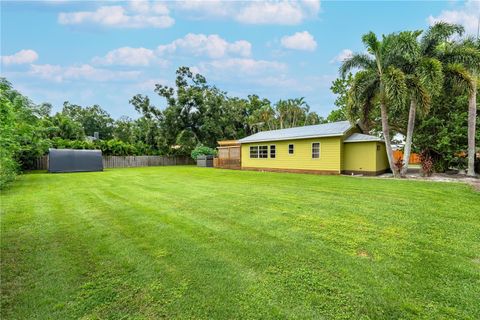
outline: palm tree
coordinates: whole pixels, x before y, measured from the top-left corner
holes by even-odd
[[[401,171],[401,176],[405,176],[408,170],[409,160],[411,151],[415,121],[418,107],[420,107],[419,111],[424,115],[428,112],[431,104],[432,97],[440,93],[443,83],[442,63],[435,56],[435,49],[440,42],[459,31],[459,26],[441,23],[433,26],[427,31],[419,42],[418,38],[423,31],[412,31],[401,32],[393,37],[394,45],[392,54],[395,59],[394,63],[406,74],[406,81],[408,92],[408,97],[410,102],[403,159],[403,165]]]
[[[476,111],[476,98],[478,79],[480,71],[480,44],[479,40],[467,39],[461,42],[453,42],[448,40],[455,35],[461,36],[465,29],[460,25],[439,22],[430,28],[421,39],[420,48],[420,53],[423,57],[427,57],[434,61],[441,61],[448,80],[452,84],[458,89],[468,92],[469,96],[468,117],[468,175],[474,176],[475,147]],[[435,85],[430,88],[436,91],[439,83],[436,80],[440,79],[434,73],[430,73],[430,79],[426,79],[426,84]],[[410,148],[408,144],[408,133],[405,148],[405,155],[404,159],[408,159]]]
[[[289,109],[288,102],[284,100],[279,100],[275,105],[275,110],[279,124],[280,129],[282,129],[287,126],[286,125],[288,118],[288,113]]]
[[[467,176],[475,176],[474,164],[476,151],[475,140],[477,103],[476,96],[478,88],[478,80],[480,73],[480,45],[478,40],[467,39],[461,42],[446,43],[443,50],[442,55],[443,60],[447,63],[447,68],[452,80],[456,86],[468,92],[469,97],[468,100],[468,164]]]
[[[292,115],[291,127],[296,127],[298,124],[302,119],[306,119],[306,117],[309,112],[310,108],[304,99],[304,97],[300,97],[302,98],[288,99],[290,111]]]
[[[470,72],[471,80],[470,86],[468,90],[469,94],[468,119],[468,165],[467,176],[475,176],[475,169],[474,171],[476,150],[475,140],[477,103],[477,96],[478,84],[480,73],[480,40],[475,41],[471,39],[468,39],[462,43],[463,49],[461,51],[463,54],[463,63],[468,71]]]
[[[361,69],[356,74],[350,92],[350,109],[362,109],[364,114],[368,114],[376,105],[380,105],[382,131],[386,146],[388,159],[390,167],[395,177],[399,176],[398,169],[394,166],[393,153],[390,138],[390,129],[388,119],[388,107],[403,106],[407,93],[406,77],[403,71],[393,64],[392,54],[395,44],[391,35],[383,37],[380,42],[372,31],[362,36],[362,41],[366,47],[369,54],[355,54],[344,62],[340,68],[340,71],[343,77],[350,71],[354,69]]]

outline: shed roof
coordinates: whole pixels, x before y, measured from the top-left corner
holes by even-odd
[[[231,146],[235,146],[239,145],[239,141],[237,140],[220,140],[222,141],[217,141],[218,145],[222,147]]]
[[[373,142],[377,141],[380,142],[384,142],[384,140],[380,138],[375,136],[358,133],[354,133],[348,137],[344,140],[345,143],[354,142]]]
[[[259,132],[257,133],[239,140],[240,143],[262,142],[267,141],[289,140],[294,139],[340,136],[344,135],[352,126],[349,121],[342,121],[330,123],[284,129]]]

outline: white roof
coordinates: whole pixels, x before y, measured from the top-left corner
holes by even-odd
[[[344,140],[345,143],[350,142],[373,142],[375,141],[381,142],[385,141],[380,138],[375,136],[358,133],[354,133]]]
[[[286,140],[310,138],[322,137],[343,136],[352,126],[349,121],[341,121],[330,123],[284,129],[259,132],[257,133],[239,140],[240,143],[262,142],[267,141],[273,141]]]

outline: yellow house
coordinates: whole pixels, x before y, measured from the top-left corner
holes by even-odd
[[[241,169],[253,170],[312,173],[327,174],[354,174],[376,175],[386,172],[389,168],[384,141],[377,137],[361,134],[357,126],[353,126],[347,121],[260,132],[239,140],[241,147]]]

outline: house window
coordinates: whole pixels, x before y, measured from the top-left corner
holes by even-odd
[[[250,149],[250,158],[268,158],[268,146],[264,145],[266,146],[251,146]]]
[[[258,146],[251,146],[250,149],[250,158],[258,158]]]
[[[276,146],[274,145],[270,145],[270,158],[276,158]]]
[[[377,145],[376,150],[379,151],[380,151],[380,145]]]
[[[318,142],[314,142],[316,143],[312,143],[312,158],[315,159],[320,157],[320,143]]]
[[[266,146],[259,146],[259,153],[258,151],[259,158],[268,158],[268,146],[264,145]]]
[[[288,153],[290,154],[294,154],[294,144],[289,144],[288,147]]]

